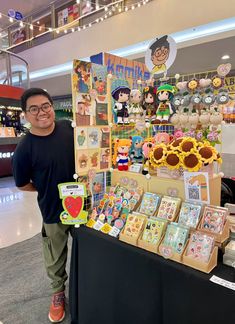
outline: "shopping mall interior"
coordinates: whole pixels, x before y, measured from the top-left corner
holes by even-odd
[[[229,106],[224,107],[221,140],[217,148],[224,160],[219,172],[222,178],[221,199],[223,206],[227,202],[235,204],[235,145],[233,139],[235,127],[235,31],[234,0],[200,0],[196,1],[180,0],[33,0],[9,0],[0,2],[0,250],[29,239],[41,232],[42,218],[37,202],[37,194],[33,192],[20,191],[15,185],[12,173],[11,160],[15,149],[21,138],[25,134],[27,123],[20,107],[20,97],[25,89],[32,87],[44,89],[52,96],[57,119],[72,119],[74,102],[72,77],[74,60],[90,62],[92,56],[101,53],[108,53],[129,61],[134,61],[143,65],[146,61],[146,53],[153,40],[163,35],[169,35],[174,39],[177,50],[176,58],[163,77],[170,82],[185,81],[212,78],[220,65],[232,64],[223,82],[230,96]],[[44,324],[48,322],[22,320],[23,314],[20,321],[15,320],[14,324]],[[13,324],[3,318],[0,311],[0,324]],[[81,324],[100,324],[92,321],[81,320]],[[120,322],[110,320],[109,324],[124,324],[124,320]],[[192,324],[197,322],[181,322],[181,324]],[[155,323],[170,323],[165,320]],[[234,287],[232,296],[234,300]],[[15,133],[12,137],[11,130]],[[141,323],[151,323],[147,321]]]

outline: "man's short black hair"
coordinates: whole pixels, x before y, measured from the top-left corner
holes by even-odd
[[[151,52],[152,50],[151,54],[152,56],[157,48],[161,48],[163,46],[168,49],[169,49],[169,43],[167,39],[168,36],[166,35],[158,39],[156,39],[156,40],[150,47]]]
[[[38,95],[42,95],[46,97],[52,105],[53,103],[53,101],[51,97],[48,93],[48,92],[43,89],[39,88],[30,88],[25,91],[21,97],[21,107],[24,112],[26,111],[26,105],[27,101],[30,97]]]

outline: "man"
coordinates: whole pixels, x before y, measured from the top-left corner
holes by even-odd
[[[46,270],[50,279],[53,293],[52,300],[49,312],[49,318],[52,323],[61,322],[65,316],[65,295],[64,293],[67,276],[65,268],[67,259],[67,247],[68,235],[71,227],[60,222],[59,216],[63,209],[61,199],[60,201],[57,185],[60,183],[72,181],[75,168],[74,161],[74,149],[73,130],[71,126],[71,122],[67,120],[55,121],[55,115],[52,98],[44,89],[32,88],[25,91],[21,98],[21,104],[27,121],[31,123],[31,127],[30,132],[23,137],[16,149],[13,158],[13,172],[17,188],[18,186],[21,191],[38,191],[38,202],[41,212],[43,220],[42,232],[43,244],[43,251]]]

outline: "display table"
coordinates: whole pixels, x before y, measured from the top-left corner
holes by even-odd
[[[208,275],[193,269],[124,243],[107,235],[85,227],[73,230],[73,241],[70,274],[70,296],[71,324],[184,324],[235,324],[235,291],[208,281],[213,274],[230,281],[235,282],[235,269],[221,264]]]

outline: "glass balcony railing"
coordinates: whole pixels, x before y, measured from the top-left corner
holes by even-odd
[[[15,86],[16,87],[29,88],[29,69],[28,64],[26,61],[16,54],[9,51],[4,50],[0,50],[0,84]]]

